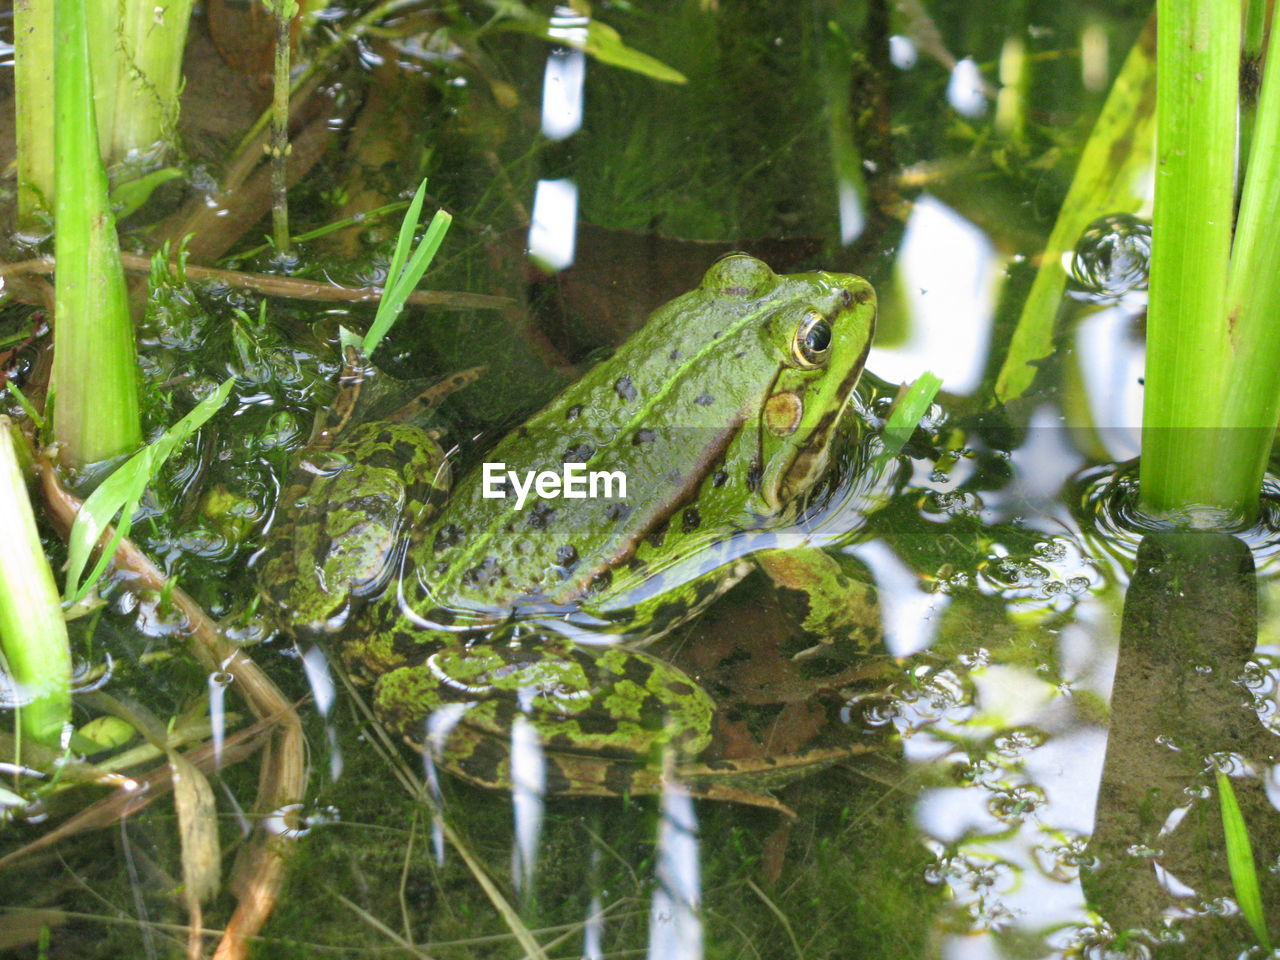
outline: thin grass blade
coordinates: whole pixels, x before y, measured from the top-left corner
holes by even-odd
[[[1258,940],[1269,952],[1272,948],[1262,903],[1262,897],[1253,852],[1246,825],[1229,777],[1219,769],[1216,776],[1229,870],[1238,906]]]
[[[420,243],[398,274],[388,274],[387,285],[373,323],[365,337],[362,345],[365,355],[371,355],[399,316],[408,298],[414,291],[438,250],[452,222],[452,216],[444,211],[436,211]],[[420,209],[420,204],[412,204],[406,214],[401,233],[402,238],[406,225],[417,223],[412,218]],[[393,265],[399,259],[393,255]],[[397,243],[397,255],[401,246]],[[411,238],[413,228],[408,231]]]
[[[186,440],[223,406],[235,383],[234,378],[229,378],[153,443],[145,447],[123,464],[100,484],[85,501],[74,522],[69,538],[65,595],[68,603],[75,603],[84,597],[105,571],[119,544],[127,535],[145,488],[174,450]],[[81,575],[97,541],[118,514],[120,518],[111,541],[105,546],[90,575],[81,582]]]

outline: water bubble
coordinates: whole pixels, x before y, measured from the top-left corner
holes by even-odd
[[[1130,857],[1153,860],[1163,856],[1163,851],[1144,844],[1133,844],[1125,848],[1125,853]]]
[[[296,839],[307,835],[316,827],[338,822],[341,814],[336,806],[328,805],[311,808],[301,802],[282,806],[268,814],[263,821],[263,827],[268,833],[288,839]]]
[[[1025,753],[1043,744],[1047,737],[1042,731],[1031,729],[1023,729],[1009,732],[996,737],[992,743],[993,750],[999,756],[1006,759],[1016,759]]]
[[[1079,299],[1102,303],[1115,301],[1134,291],[1147,289],[1151,248],[1151,227],[1149,223],[1129,214],[1113,214],[1098,218],[1085,228],[1077,242],[1070,270],[1070,278],[1075,289],[1072,294]]]
[[[1246,758],[1237,753],[1226,751],[1211,754],[1205,767],[1205,772],[1219,772],[1231,778],[1256,777],[1256,772]]]
[[[988,811],[997,819],[1009,825],[1019,824],[1045,802],[1045,794],[1039,787],[1031,784],[1023,784],[1003,790],[992,795],[987,802]]]
[[[1066,557],[1068,549],[1068,544],[1058,537],[1049,540],[1037,542],[1033,547],[1033,552],[1046,560],[1060,560]]]

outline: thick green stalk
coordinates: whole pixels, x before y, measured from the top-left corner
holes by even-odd
[[[1258,102],[1258,83],[1261,71],[1263,46],[1265,41],[1265,23],[1269,0],[1245,0],[1241,56],[1240,89],[1240,127],[1239,150],[1241,158],[1247,162],[1252,153],[1252,140]]]
[[[48,562],[43,551],[22,472],[19,467],[11,423],[7,417],[0,417],[0,540],[5,546],[0,552],[0,645],[8,671],[24,703],[19,718],[24,734],[42,745],[59,746],[71,713],[70,682],[72,665],[69,642],[58,591]]]
[[[76,465],[103,460],[135,449],[141,439],[136,379],[135,345],[113,216],[108,202],[106,177],[99,159],[92,95],[84,4],[62,1],[56,5],[55,132],[57,174],[56,217],[56,342],[53,373],[55,438],[63,445],[63,458]]]
[[[16,127],[18,181],[18,209],[20,225],[27,226],[38,210],[50,211],[54,189],[54,146],[52,129],[47,119],[53,112],[53,0],[17,0],[14,7]]]
[[[1240,0],[1159,0],[1157,11],[1157,162],[1149,309],[1142,462],[1140,472],[1142,503],[1147,512],[1185,518],[1204,510],[1239,510],[1240,504],[1221,502],[1216,458],[1221,424],[1221,402],[1231,377],[1231,347],[1224,313],[1233,211],[1238,64],[1241,25]]]
[[[1276,212],[1280,209],[1280,31],[1273,28],[1242,195],[1230,265],[1225,306],[1225,320],[1233,368],[1227,380],[1222,419],[1225,427],[1211,473],[1221,503],[1237,505],[1247,517],[1256,512],[1260,487],[1280,413],[1280,354],[1280,238],[1275,225]]]
[[[90,55],[93,68],[100,151],[108,166],[133,156],[144,160],[156,154],[177,120],[182,61],[193,0],[84,0],[90,28]]]

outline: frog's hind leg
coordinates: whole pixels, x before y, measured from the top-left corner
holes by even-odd
[[[540,751],[547,793],[606,796],[657,792],[664,754],[682,761],[694,758],[708,745],[715,706],[709,695],[679,669],[649,654],[617,646],[587,649],[555,635],[540,634],[469,646],[455,639],[445,639],[420,662],[386,671],[375,683],[374,705],[380,719],[447,771],[480,786],[511,789],[513,748]]]

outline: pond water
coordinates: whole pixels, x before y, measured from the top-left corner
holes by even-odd
[[[1274,770],[1280,633],[1271,616],[1278,488],[1268,489],[1261,522],[1238,536],[1169,533],[1136,511],[1151,148],[1112,159],[1137,182],[1124,205],[1094,211],[1064,250],[1044,252],[1093,125],[1150,12],[1147,3],[634,1],[552,10],[548,36],[503,27],[501,4],[405,6],[327,65],[321,101],[308,107],[332,133],[290,195],[295,234],[403,197],[420,176],[456,221],[423,288],[460,294],[444,306],[412,308],[382,348],[360,404],[380,416],[441,375],[484,367],[430,412],[459,476],[565,386],[611,355],[657,306],[693,288],[722,253],[745,249],[783,274],[820,269],[867,277],[879,298],[878,330],[825,477],[771,534],[770,546],[821,547],[849,585],[845,634],[815,648],[794,629],[797,595],[754,572],[645,650],[692,676],[719,701],[709,766],[781,765],[826,750],[820,770],[772,782],[739,780],[756,803],[713,798],[720,783],[679,767],[658,795],[556,797],[533,725],[510,723],[511,789],[474,787],[386,736],[360,707],[370,691],[342,683],[333,646],[275,632],[255,600],[262,536],[313,412],[335,398],[338,325],[364,329],[373,308],[282,299],[192,278],[151,292],[141,349],[153,426],[170,423],[228,373],[238,377],[232,403],[168,469],[135,525],[135,538],[300,706],[311,763],[301,803],[258,809],[263,753],[224,765],[211,779],[222,835],[223,891],[205,907],[204,925],[220,930],[235,904],[227,886],[265,829],[285,851],[284,885],[253,956],[936,959],[1266,957],[1232,883],[1219,800],[1224,771],[1247,823],[1270,930],[1280,933],[1280,782]],[[173,806],[164,795],[146,810],[43,850],[0,873],[13,932],[0,939],[17,957],[176,956],[185,948],[181,849]],[[252,722],[227,679],[187,663],[176,614],[111,583],[106,606],[72,626],[91,685],[179,726],[209,713],[218,738]],[[250,251],[262,226],[192,238],[192,263],[360,285],[380,278],[400,213],[298,246],[289,259]],[[211,191],[243,128],[219,104],[219,83],[256,97],[255,78],[224,79],[213,48],[229,40],[199,21],[191,39],[185,167],[215,212],[237,200]],[[876,458],[894,394],[928,370],[943,389],[897,458]],[[73,790],[13,817],[0,834],[2,857],[97,798]],[[194,187],[175,188],[129,237],[178,237]],[[1045,355],[1016,354],[1034,297],[1049,301]],[[1037,278],[1047,260],[1060,276],[1046,298]],[[77,723],[103,709],[82,697]]]

